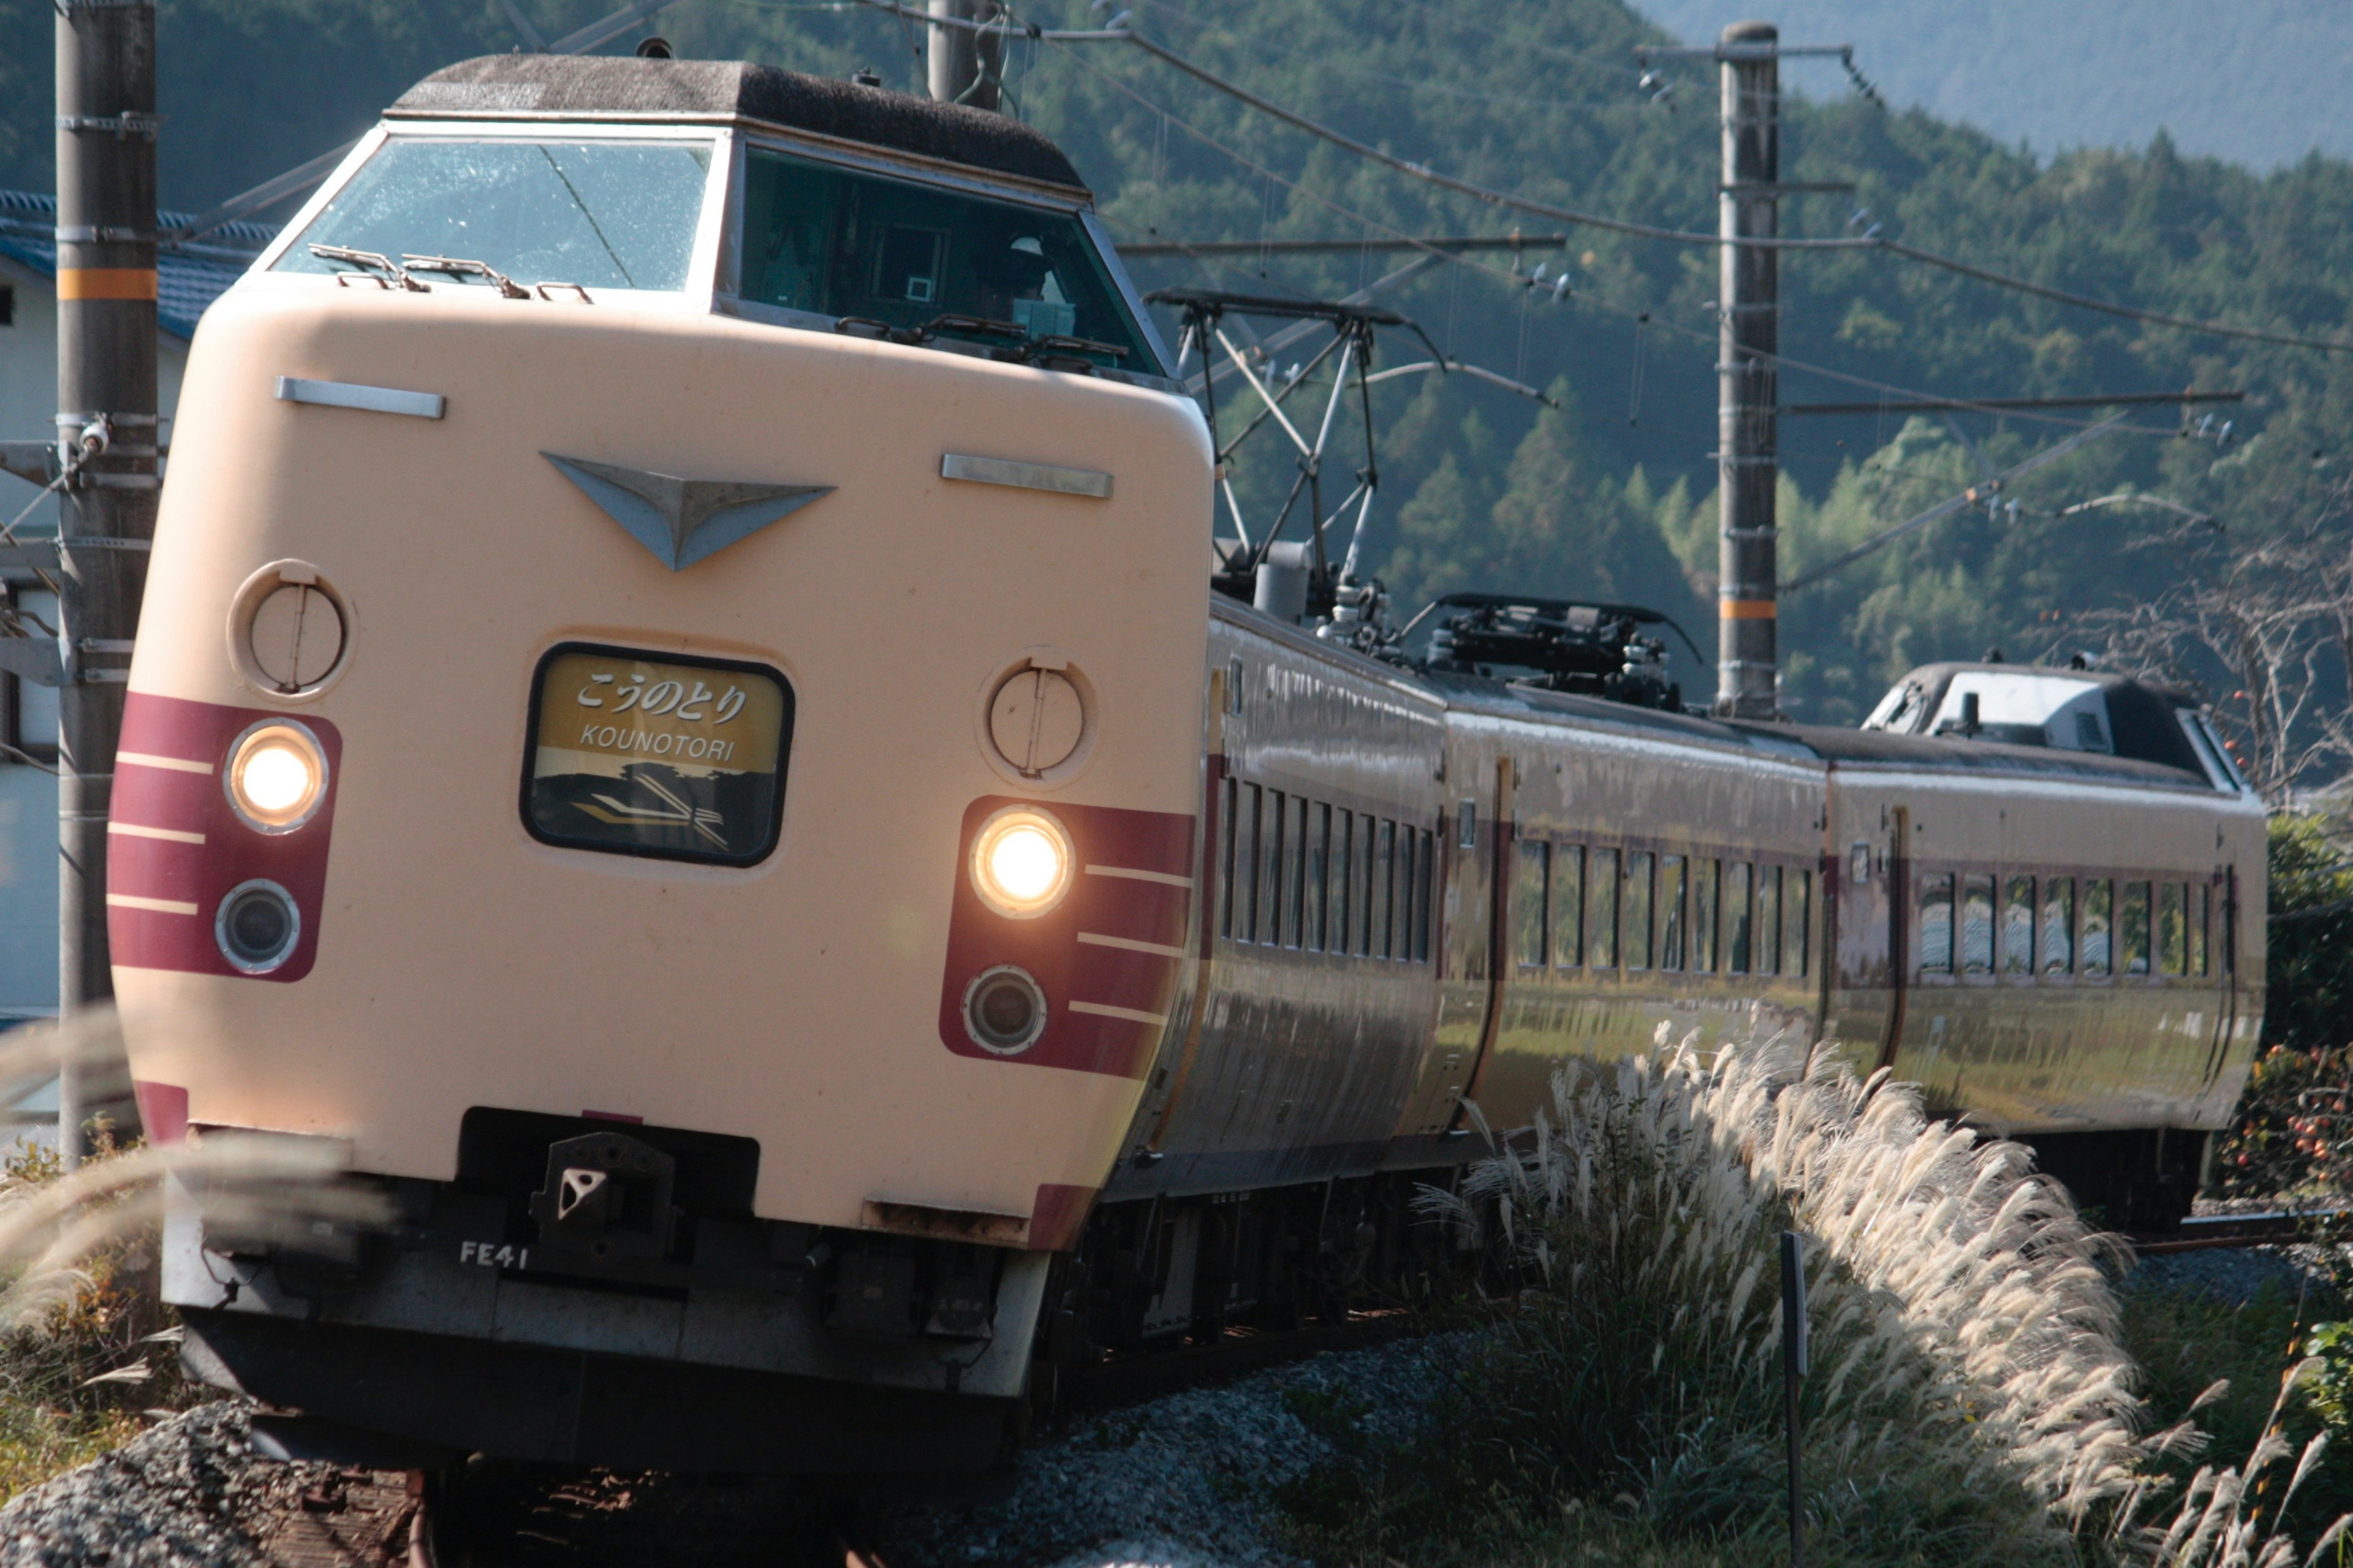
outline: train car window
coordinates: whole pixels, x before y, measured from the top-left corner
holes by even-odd
[[[2151,909],[2151,884],[2146,881],[2129,881],[2123,884],[2116,911],[2117,938],[2120,953],[2120,973],[2145,975],[2151,973],[2152,962],[2150,921]]]
[[[2188,973],[2200,976],[2211,974],[2209,940],[2211,893],[2210,885],[2192,884],[2189,890],[2191,900],[2188,928],[2189,949]]]
[[[1293,796],[1288,821],[1288,858],[1286,904],[1287,914],[1286,944],[1295,949],[1307,945],[1307,899],[1308,835],[1311,804],[1304,797]]]
[[[1324,951],[1326,940],[1327,894],[1333,809],[1328,804],[1315,803],[1307,839],[1307,865],[1304,877],[1303,903],[1306,910],[1304,945],[1312,951]]]
[[[1219,936],[1231,940],[1235,934],[1236,905],[1240,897],[1236,876],[1236,847],[1238,840],[1238,807],[1241,801],[1240,782],[1229,776],[1225,781],[1218,853],[1220,908]]]
[[[2111,946],[2112,882],[2104,879],[2086,879],[2084,886],[2081,939],[2081,973],[2089,975],[2105,975],[2111,973],[2113,958]]]
[[[1351,894],[1356,815],[1345,808],[1338,810],[1333,844],[1331,891],[1329,900],[1329,951],[1345,955],[1353,952],[1354,907]]]
[[[459,258],[479,262],[524,286],[559,281],[595,289],[683,290],[709,180],[712,143],[706,140],[575,141],[395,136],[384,142],[273,266],[278,272],[324,273],[347,269],[312,254],[313,244],[394,257]],[[427,271],[432,287],[494,287],[487,276]]]
[[[1919,879],[1917,934],[1919,957],[1918,972],[1925,975],[1953,973],[1953,910],[1954,879],[1950,873],[1924,873]]]
[[[740,291],[745,300],[837,318],[859,317],[902,329],[989,344],[1040,343],[1093,363],[1156,374],[1160,370],[1078,216],[819,164],[754,146],[745,165]]]
[[[1578,967],[1583,960],[1584,852],[1582,845],[1562,844],[1553,849],[1550,922],[1553,962],[1557,968],[1568,969]]]
[[[2044,974],[2066,974],[2073,971],[2074,947],[2074,885],[2072,878],[2056,878],[2044,879],[2042,906],[2041,942],[2041,973]]]
[[[1457,816],[1457,837],[1458,847],[1468,850],[1476,847],[1476,808],[1474,800],[1465,799],[1459,803]]]
[[[1618,961],[1619,850],[1597,847],[1591,851],[1588,881],[1588,950],[1589,964],[1594,969],[1616,968]]]
[[[1377,950],[1376,944],[1375,910],[1386,894],[1376,858],[1378,821],[1368,814],[1360,817],[1361,830],[1358,850],[1358,865],[1357,953],[1361,956],[1374,956]]]
[[[1430,911],[1433,892],[1434,834],[1424,828],[1413,834],[1417,844],[1415,893],[1413,904],[1413,960],[1424,963],[1430,957]]]
[[[1629,851],[1626,857],[1622,914],[1621,950],[1625,967],[1630,970],[1646,970],[1651,966],[1653,938],[1652,924],[1655,857],[1648,851]]]
[[[2168,882],[2159,886],[2157,916],[2157,944],[2161,970],[2166,974],[2179,976],[2188,974],[2186,917],[2188,900],[2186,883]]]
[[[1769,975],[1778,973],[1780,944],[1782,867],[1759,864],[1757,868],[1755,931],[1752,973]]]
[[[2030,975],[2034,972],[2033,942],[2035,913],[2035,881],[2032,877],[2014,876],[2007,879],[2000,941],[2001,973],[2011,975]]]
[[[1792,869],[1786,874],[1783,915],[1783,973],[1801,978],[1809,972],[1811,872]]]
[[[1994,879],[1989,875],[1970,875],[1963,879],[1960,905],[1960,965],[1963,974],[1986,975],[1994,973]]]
[[[1521,840],[1516,847],[1516,867],[1512,897],[1519,964],[1526,968],[1544,965],[1547,952],[1547,889],[1551,847],[1542,840]]]
[[[1692,903],[1690,934],[1691,952],[1690,968],[1695,973],[1712,973],[1715,968],[1719,880],[1722,862],[1715,858],[1694,858],[1691,863],[1690,877]]]
[[[1396,895],[1397,859],[1395,852],[1396,826],[1395,822],[1384,818],[1377,822],[1378,834],[1374,863],[1373,957],[1387,959],[1396,957],[1394,918],[1398,906]]]
[[[1660,931],[1658,968],[1678,972],[1683,967],[1686,922],[1685,860],[1683,856],[1668,854],[1660,856],[1658,876],[1659,924]]]
[[[763,667],[733,661],[656,658],[632,649],[564,643],[539,661],[533,681],[522,804],[524,826],[540,841],[569,848],[745,867],[765,858],[777,843],[795,710],[794,694],[781,675]]]
[[[1261,832],[1260,879],[1261,883],[1260,909],[1256,932],[1258,942],[1270,945],[1281,944],[1285,912],[1283,897],[1285,832],[1288,815],[1286,795],[1278,789],[1266,792]]]
[[[1747,862],[1736,862],[1727,867],[1723,891],[1723,913],[1728,973],[1747,974],[1752,962],[1753,867]]]
[[[1237,828],[1242,837],[1237,852],[1237,870],[1247,907],[1238,913],[1236,939],[1242,942],[1258,941],[1261,879],[1259,873],[1259,847],[1261,836],[1264,793],[1261,785],[1252,784],[1246,786],[1247,801]]]

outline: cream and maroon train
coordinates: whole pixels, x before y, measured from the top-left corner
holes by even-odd
[[[280,1441],[347,1429],[516,1458],[712,1468],[928,1469],[985,1461],[1008,1415],[1071,1356],[1253,1314],[1327,1309],[1389,1279],[1414,1250],[1402,1197],[1473,1153],[1465,1100],[1502,1126],[1526,1116],[1556,1063],[1641,1049],[1662,1020],[1717,1036],[1756,1014],[1825,1028],[1996,1128],[2065,1139],[2176,1181],[2239,1087],[2260,1010],[2263,820],[2189,710],[2136,687],[2055,671],[1937,670],[1866,731],[1735,725],[1376,658],[1209,595],[1210,443],[1066,160],[1036,132],[992,115],[744,65],[514,56],[452,67],[411,89],[204,323],[194,346],[125,719],[110,873],[113,952],[143,1121],[159,1141],[218,1128],[328,1140],[394,1219],[237,1229],[175,1194],[164,1264],[197,1374],[302,1413]]]

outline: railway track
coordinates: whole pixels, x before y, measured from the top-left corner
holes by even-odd
[[[627,1562],[633,1568],[724,1568],[742,1562],[797,1568],[889,1568],[859,1525],[861,1509],[876,1500],[876,1489],[817,1487],[784,1479],[642,1475],[502,1463],[472,1465],[454,1477],[438,1479],[424,1501],[431,1530],[416,1528],[422,1478],[339,1468],[313,1487],[262,1542],[266,1560],[282,1568],[550,1568]],[[1065,1373],[1061,1415],[1066,1419],[1097,1415],[1192,1388],[1209,1386],[1327,1352],[1363,1349],[1427,1330],[1420,1315],[1394,1308],[1286,1330],[1232,1326],[1214,1340],[1105,1359]],[[978,1500],[992,1490],[988,1477],[944,1492],[956,1500]],[[879,1490],[881,1497],[911,1500],[923,1493],[896,1484]]]
[[[2202,1250],[2274,1245],[2296,1241],[2313,1221],[2353,1218],[2353,1209],[2332,1208],[2317,1210],[2283,1210],[2189,1216],[2174,1232],[2132,1237],[2136,1252],[2144,1257]]]

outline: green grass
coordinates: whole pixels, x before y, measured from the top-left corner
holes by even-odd
[[[125,1212],[125,1222],[56,1276],[58,1289],[45,1292],[13,1322],[0,1324],[0,1501],[122,1445],[146,1428],[142,1413],[188,1408],[215,1395],[181,1376],[175,1344],[152,1337],[170,1331],[172,1315],[161,1303],[155,1277],[157,1239],[152,1226],[137,1222]],[[63,1175],[55,1155],[22,1142],[0,1158],[0,1210],[54,1186]],[[100,1128],[97,1157],[100,1162],[120,1152]],[[93,1378],[145,1368],[146,1376],[93,1384]],[[29,1261],[6,1268],[12,1288],[23,1285]]]

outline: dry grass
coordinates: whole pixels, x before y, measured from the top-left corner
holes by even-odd
[[[2108,1276],[2120,1252],[2087,1226],[2020,1147],[1926,1118],[1908,1087],[1856,1079],[1832,1052],[1784,1037],[1744,1042],[1708,1060],[1663,1038],[1656,1054],[1556,1082],[1548,1113],[1426,1206],[1450,1224],[1481,1233],[1520,1297],[1420,1448],[1329,1473],[1289,1498],[1301,1544],[1324,1557],[1415,1563],[1571,1562],[1596,1523],[1753,1563],[1783,1559],[1778,1232],[1805,1233],[1815,1373],[1804,1390],[1810,1563],[2149,1565],[2169,1568],[2284,1568],[2301,1555],[2276,1526],[2325,1445],[2292,1453],[2280,1431],[2290,1376],[2243,1465],[2198,1467],[2185,1485],[2171,1479],[2205,1440],[2187,1423],[2151,1432]],[[1469,1529],[1461,1504],[1482,1499]]]
[[[163,1187],[167,1178],[201,1195],[210,1218],[244,1228],[295,1227],[312,1218],[370,1219],[380,1214],[381,1199],[337,1181],[340,1152],[324,1140],[208,1139],[158,1149],[135,1142],[119,1145],[103,1123],[90,1127],[93,1153],[76,1172],[65,1173],[55,1152],[23,1143],[0,1154],[0,1500],[120,1445],[142,1430],[147,1415],[188,1407],[215,1395],[180,1376],[174,1317],[160,1300],[157,1274]],[[120,1034],[111,1015],[98,1012],[62,1028],[36,1026],[0,1037],[0,1095],[14,1097],[54,1075],[68,1059],[79,1062],[101,1084],[122,1078]]]

